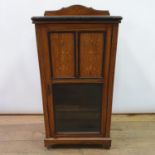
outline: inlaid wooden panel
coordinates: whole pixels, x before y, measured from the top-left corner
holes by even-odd
[[[99,78],[103,76],[103,56],[105,43],[104,42],[105,36],[103,32],[81,32],[79,36],[79,42],[80,50],[79,48],[80,54],[80,77],[93,78]]]
[[[70,32],[54,32],[49,34],[50,54],[51,64],[51,70],[53,78],[69,78],[74,77],[74,65],[75,67],[74,60],[74,44],[75,40],[74,37],[74,33]]]

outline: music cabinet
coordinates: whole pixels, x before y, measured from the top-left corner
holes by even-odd
[[[45,146],[57,144],[100,144],[109,149],[111,145],[110,132],[111,116],[114,72],[116,52],[118,29],[118,25],[121,21],[122,17],[118,16],[110,16],[109,11],[94,10],[94,9],[78,5],[74,5],[69,7],[54,11],[45,11],[45,15],[40,17],[32,17],[32,20],[35,25],[36,30],[38,53],[41,78],[42,91],[45,126],[46,131]]]

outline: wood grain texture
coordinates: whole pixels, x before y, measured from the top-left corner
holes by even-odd
[[[75,64],[74,59],[74,33],[65,32],[67,33],[60,32],[58,33],[54,32],[56,33],[50,33],[50,48],[52,64],[53,78],[61,78],[74,77],[74,72],[75,74],[74,68]]]
[[[107,110],[108,111],[107,116],[108,118],[106,122],[106,137],[109,137],[110,135],[111,118],[112,111],[113,91],[114,77],[115,69],[116,53],[117,44],[118,30],[118,24],[114,24],[112,30],[111,46],[110,58],[109,67],[108,83],[108,95]]]
[[[80,77],[90,78],[90,77],[94,78],[98,78],[102,77],[103,52],[105,52],[104,49],[104,34],[101,32],[81,32],[79,36],[79,40],[80,62]]]
[[[68,6],[70,7],[63,8],[59,10],[51,11],[45,11],[44,15],[47,16],[57,16],[72,15],[109,15],[109,11],[103,10],[96,10],[92,8],[90,8],[80,5],[71,5],[73,6]]]
[[[41,67],[40,69],[44,76],[42,77],[41,75],[41,83],[43,87],[43,89],[42,96],[44,100],[43,101],[43,106],[45,115],[45,119],[46,137],[49,137],[54,136],[54,124],[55,126],[54,119],[54,115],[53,104],[52,100],[53,96],[52,93],[48,94],[48,90],[49,84],[51,80],[51,66],[49,57],[49,53],[48,38],[46,30],[44,26],[40,25],[36,25],[37,38],[38,52],[39,63],[41,63]]]
[[[41,76],[43,102],[45,122],[46,132],[46,136],[45,145],[61,143],[67,144],[71,143],[74,144],[78,143],[83,144],[95,144],[102,143],[105,147],[109,148],[111,144],[110,133],[113,87],[114,71],[116,52],[118,23],[121,21],[122,17],[104,16],[105,11],[98,11],[77,5],[57,11],[52,11],[44,13],[48,16],[42,17],[37,17],[31,18],[36,25],[38,52]],[[81,85],[82,87],[79,92],[77,87],[66,89],[62,95],[61,90],[55,91],[54,86],[58,84],[61,85]],[[100,93],[96,91],[92,93],[88,89],[84,92],[84,85],[87,86],[91,84],[101,85]],[[100,94],[100,100],[97,99],[97,94]],[[94,131],[93,126],[93,121],[96,123]],[[61,130],[57,131],[58,123]],[[99,103],[100,107],[98,108],[96,103]],[[92,108],[91,103],[96,107]],[[91,109],[97,109],[95,112]],[[64,126],[67,126],[64,131]],[[87,127],[82,129],[82,126]],[[94,94],[96,97],[92,98]],[[74,140],[70,138],[75,138]],[[82,106],[87,105],[89,106]]]
[[[112,30],[112,25],[109,25],[107,30],[106,33],[107,33],[106,37],[106,41],[105,56],[103,64],[104,68],[103,71],[104,83],[102,91],[103,96],[102,94],[102,120],[101,127],[102,133],[105,138],[106,134],[107,131],[105,130],[107,121],[112,117],[110,116],[108,116],[109,111],[107,109],[108,104],[107,99],[108,91],[108,87],[109,71],[109,64],[111,57],[110,58],[111,48],[111,40],[112,34],[111,36],[112,32],[111,32]]]
[[[42,51],[46,49],[43,46],[42,41],[43,37],[42,34],[42,30],[40,26],[37,25],[35,26],[36,30],[36,37],[37,43],[38,57],[39,65],[41,81],[42,95],[43,106],[44,116],[45,116],[44,118],[45,124],[46,136],[47,138],[50,137],[51,134],[50,131],[51,133],[50,129],[49,118],[48,105],[47,103],[48,99],[46,94],[47,82],[46,82],[48,78],[47,79],[47,74],[45,68],[44,70],[45,66],[44,59],[43,60],[44,56],[44,55]]]
[[[155,149],[155,115],[154,114],[150,115],[112,115],[112,125],[111,134],[113,141],[111,149],[108,151],[94,145],[88,146],[83,146],[79,145],[77,146],[69,145],[68,147],[63,145],[56,148],[52,148],[46,149],[43,143],[45,133],[44,128],[44,119],[42,115],[38,116],[30,116],[32,115],[24,116],[0,116],[0,154],[3,155],[62,155],[102,155],[100,154],[109,155],[146,155],[146,154],[150,155],[154,155]]]
[[[105,148],[109,148],[111,145],[111,139],[109,138],[96,137],[94,138],[85,138],[87,137],[83,138],[77,138],[76,136],[76,140],[75,142],[75,138],[65,138],[61,137],[63,138],[49,138],[45,139],[45,146],[53,145],[54,144],[68,144],[66,145],[71,144],[73,145],[74,144],[78,145],[76,144],[90,144],[88,145],[97,144],[95,145],[99,144],[103,146]]]
[[[78,79],[79,78],[75,79],[56,79],[52,80],[53,85],[54,84],[59,83],[63,83],[61,84],[65,83],[69,83],[67,84],[72,83],[78,83],[76,84],[81,83],[86,84],[86,83],[90,84],[88,83],[102,83],[103,84],[104,83],[103,79],[87,79],[89,78],[85,79],[80,79],[82,78]]]

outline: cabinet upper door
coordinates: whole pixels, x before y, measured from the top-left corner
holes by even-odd
[[[75,43],[75,36],[73,32],[52,32],[50,33],[49,33],[50,57],[51,62],[52,64],[51,69],[52,67],[52,74],[53,78],[70,78],[74,77],[74,72],[75,72],[74,68],[75,68],[74,58],[75,52],[74,53]]]
[[[60,79],[69,78],[103,78],[104,63],[105,59],[106,41],[106,31],[78,31],[74,30],[76,31],[62,31],[48,32],[48,38],[49,52],[51,67],[50,65],[52,75],[51,75],[53,79],[55,79],[62,78]]]
[[[80,73],[80,77],[85,78],[101,78],[103,75],[103,66],[105,47],[105,33],[103,32],[80,32],[79,35],[79,60],[80,58],[79,64],[80,70],[79,68]]]

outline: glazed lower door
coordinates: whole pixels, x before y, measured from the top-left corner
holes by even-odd
[[[94,83],[96,84],[53,84],[53,98],[55,126],[55,130],[56,134],[67,133],[74,133],[76,134],[81,133],[100,133],[101,127],[101,119],[102,91],[102,84],[98,84]]]

